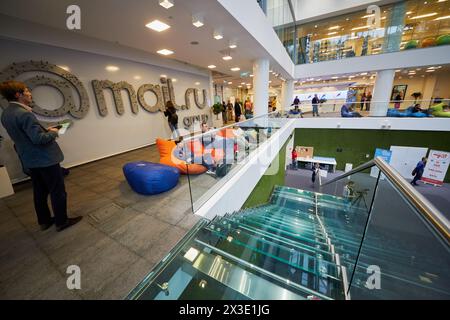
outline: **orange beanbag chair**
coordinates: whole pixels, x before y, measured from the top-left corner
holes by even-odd
[[[200,174],[206,172],[207,168],[201,165],[197,164],[187,164],[186,162],[179,159],[172,154],[175,149],[176,145],[174,141],[157,138],[156,143],[158,150],[160,154],[160,163],[179,169],[180,173],[185,174]]]

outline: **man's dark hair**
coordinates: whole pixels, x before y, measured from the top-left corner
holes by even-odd
[[[11,101],[17,101],[16,93],[18,93],[22,94],[25,90],[27,87],[23,82],[15,81],[10,80],[12,81],[7,81],[0,84],[0,93],[6,100]]]

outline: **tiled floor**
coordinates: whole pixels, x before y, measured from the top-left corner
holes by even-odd
[[[141,160],[158,162],[159,156],[155,146],[151,146],[124,154],[71,169],[71,173],[66,179],[69,212],[70,216],[83,215],[84,219],[80,223],[59,233],[53,228],[43,232],[39,230],[34,212],[31,184],[28,182],[16,187],[16,194],[0,200],[0,299],[122,299],[184,235],[200,219],[191,213],[190,198],[188,180],[186,176],[181,176],[179,184],[173,189],[160,195],[150,196],[142,196],[133,192],[124,179],[122,167],[126,162]],[[78,265],[81,270],[81,290],[67,290],[66,281],[69,276],[66,272],[69,265]]]

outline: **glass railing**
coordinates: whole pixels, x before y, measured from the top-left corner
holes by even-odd
[[[363,117],[370,117],[373,110],[387,110],[381,114],[377,114],[377,117],[383,116],[390,117],[414,117],[419,118],[442,117],[450,118],[450,99],[440,99],[438,104],[435,100],[410,100],[388,101],[373,101],[365,102],[357,101],[335,100],[318,104],[317,108],[317,112],[314,112],[313,104],[309,101],[302,101],[297,108],[291,105],[288,109],[277,112],[278,116],[288,118],[296,118],[316,116],[329,117],[350,117],[354,118]]]
[[[355,263],[348,267],[349,273],[348,295],[353,299],[450,299],[450,276],[448,272],[450,265],[449,222],[444,216],[393,169],[380,158],[379,158],[325,184],[321,187],[323,192],[339,195],[345,195],[350,207],[357,207],[365,212],[368,207],[368,213],[365,218],[349,210],[344,219],[357,228],[357,234],[363,235],[358,239],[362,242],[356,246]],[[336,251],[347,250],[346,243],[336,245]],[[334,230],[336,226],[330,226],[324,221],[325,229]]]
[[[364,10],[322,20],[298,25],[287,18],[287,5],[278,1],[274,1],[276,5],[272,11],[274,16],[271,20],[275,30],[295,64],[301,64],[343,59],[352,57],[365,56],[421,48],[426,48],[450,44],[450,19],[449,13],[450,5],[448,1],[428,1],[411,0],[407,1],[401,1],[379,7],[376,11]],[[268,15],[269,19],[271,12],[269,9]]]
[[[217,129],[208,131],[185,139],[179,143],[175,153],[180,154],[180,159],[185,160],[188,165],[187,170],[193,210],[195,212],[231,178],[242,166],[246,164],[253,153],[262,145],[272,138],[277,131],[286,123],[285,119],[277,118],[275,112],[253,118]]]
[[[210,219],[201,219],[194,227],[163,259],[129,295],[128,299],[151,299],[162,300],[185,299],[266,300],[301,299],[318,300],[341,299],[450,299],[450,281],[449,222],[393,169],[381,159],[377,158],[321,186],[322,193],[312,192],[279,186],[275,187],[268,203]]]

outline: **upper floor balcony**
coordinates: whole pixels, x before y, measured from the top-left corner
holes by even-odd
[[[304,64],[388,53],[450,44],[450,1],[441,0],[425,1],[414,0],[400,1],[382,6],[368,6],[364,9],[336,16],[304,23],[298,20],[295,14],[302,8],[296,8],[301,2],[289,0],[267,0],[266,12],[268,18],[272,23],[276,32],[291,58],[295,64]]]

